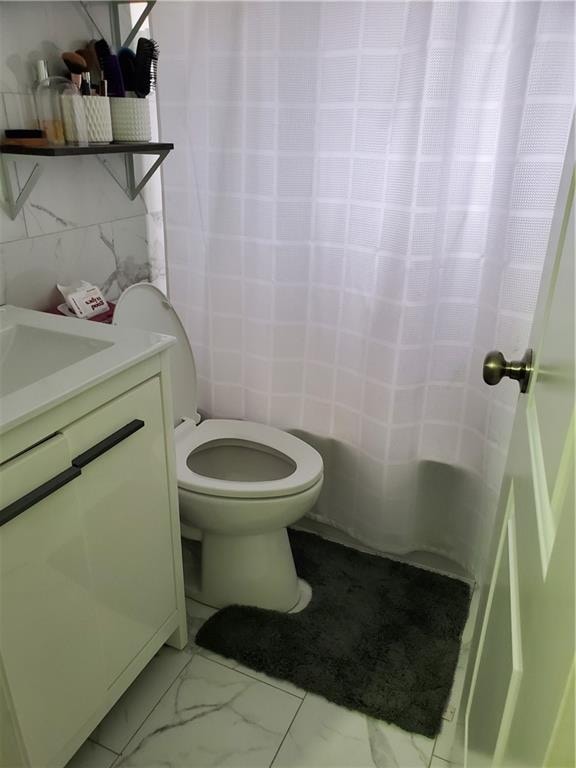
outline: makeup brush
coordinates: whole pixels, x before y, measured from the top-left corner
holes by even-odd
[[[88,71],[88,67],[84,58],[75,52],[65,52],[60,55],[66,65],[70,73],[72,82],[80,89],[82,80],[82,74]]]
[[[94,44],[95,41],[92,41],[83,48],[75,50],[77,54],[83,57],[86,62],[90,76],[91,83],[96,86],[99,81],[101,68],[98,59],[95,49]]]

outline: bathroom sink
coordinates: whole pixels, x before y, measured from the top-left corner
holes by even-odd
[[[89,338],[79,335],[74,335],[17,324],[0,330],[0,396],[4,396],[29,385],[104,349],[114,343]]]
[[[0,434],[47,409],[54,406],[143,359],[151,356],[174,343],[173,337],[139,330],[116,327],[74,318],[68,318],[10,306],[1,306],[0,311]]]

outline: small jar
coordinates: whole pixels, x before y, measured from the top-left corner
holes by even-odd
[[[112,129],[114,141],[135,142],[149,142],[151,138],[151,131],[150,114],[148,101],[144,98],[120,97],[110,97],[110,102],[112,121]]]
[[[111,143],[113,139],[111,115],[109,98],[104,96],[85,96],[83,100],[89,143]]]
[[[84,100],[78,89],[74,84],[70,82],[67,89],[60,96],[60,101],[63,120],[64,132],[66,143],[81,145],[86,145],[88,142],[88,132],[85,113]]]

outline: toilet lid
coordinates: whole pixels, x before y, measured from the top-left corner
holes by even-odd
[[[156,287],[148,283],[137,283],[126,289],[119,298],[115,309],[113,323],[120,326],[142,329],[175,337],[178,342],[169,349],[171,369],[171,380],[175,423],[186,417],[191,418],[197,423],[199,419],[197,412],[197,384],[195,362],[186,332],[176,312],[164,294]]]

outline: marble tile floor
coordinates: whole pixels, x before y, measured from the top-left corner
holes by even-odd
[[[199,628],[214,610],[188,598],[187,605],[191,643],[183,652],[164,646],[68,764],[67,768],[153,768],[206,768],[211,765],[245,768],[447,768],[458,700],[463,679],[469,642],[465,632],[451,700],[447,708],[443,729],[435,740],[406,732],[394,726],[339,707],[317,696],[306,693],[287,682],[274,679],[196,646],[192,641]]]

